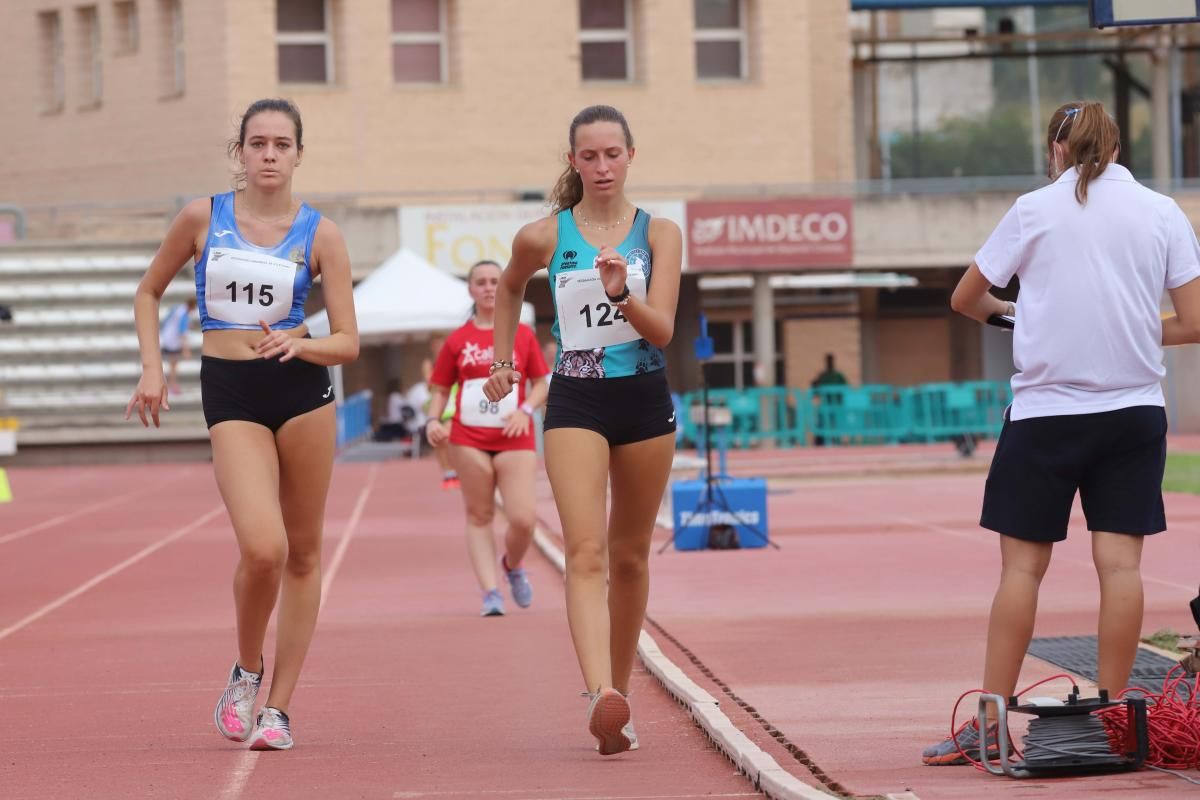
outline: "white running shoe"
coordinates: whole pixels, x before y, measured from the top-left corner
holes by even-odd
[[[630,743],[629,750],[631,751],[639,749],[639,744],[636,732],[631,719],[622,729],[622,732],[629,741]]]
[[[630,709],[626,698],[618,691],[611,688],[601,690],[592,696],[588,711],[588,730],[598,741],[598,750],[601,755],[614,755],[631,749],[632,743],[625,731],[630,722]]]
[[[260,711],[250,744],[250,750],[287,750],[292,748],[294,743],[290,729],[290,721],[287,713],[272,707],[265,707]]]
[[[216,706],[214,713],[214,722],[221,735],[233,741],[244,742],[250,737],[252,730],[252,723],[256,698],[262,681],[262,674],[245,671],[235,660],[227,685]]]

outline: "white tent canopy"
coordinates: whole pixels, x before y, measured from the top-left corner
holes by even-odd
[[[448,332],[461,326],[468,319],[472,302],[465,282],[434,266],[410,250],[400,249],[372,272],[354,288],[353,294],[360,341],[369,344],[397,341],[435,332]],[[329,325],[326,311],[321,311],[307,319],[306,323],[313,336],[329,335]],[[532,324],[534,320],[532,305],[524,302],[521,317],[523,323]]]

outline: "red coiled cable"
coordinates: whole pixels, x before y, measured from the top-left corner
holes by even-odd
[[[1147,704],[1148,755],[1146,763],[1151,766],[1174,770],[1200,768],[1200,673],[1189,682],[1187,672],[1178,664],[1167,673],[1161,693],[1152,693],[1136,688],[1128,688],[1119,693],[1118,700],[1131,695],[1144,697]],[[1128,715],[1118,706],[1098,712],[1105,725],[1113,752],[1123,752],[1130,722]]]

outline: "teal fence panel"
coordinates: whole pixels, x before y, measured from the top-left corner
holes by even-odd
[[[860,387],[836,386],[817,387],[812,390],[812,435],[822,439],[825,444],[844,444],[897,443],[905,438],[910,428],[907,410],[902,404],[898,390],[890,385],[865,385]]]
[[[1011,390],[1007,382],[977,381],[971,382],[925,384],[911,389],[910,406],[913,438],[918,441],[943,441],[959,435],[998,436],[1003,423],[1004,410],[1012,400]]]
[[[827,445],[944,441],[963,434],[985,437],[997,437],[1002,426],[1004,409],[1011,401],[1011,390],[1006,382],[977,381],[933,383],[910,387],[897,387],[889,385],[831,386],[806,389],[779,387],[741,389],[709,389],[709,404],[730,409],[731,424],[726,432],[732,447],[747,448],[767,441],[777,447],[808,446],[818,439]],[[681,421],[680,446],[697,446],[704,433],[701,417],[702,392],[694,391],[680,395]]]

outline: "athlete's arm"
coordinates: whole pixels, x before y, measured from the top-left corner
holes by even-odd
[[[425,432],[430,444],[435,447],[441,446],[450,436],[446,424],[442,422],[441,418],[448,403],[449,393],[448,387],[429,384],[430,395]]]
[[[662,218],[652,218],[649,225],[648,238],[652,256],[653,272],[645,303],[631,295],[628,301],[622,308],[622,313],[640,336],[650,343],[661,348],[669,344],[673,336],[681,272],[682,250],[682,237],[679,227],[672,221]]]
[[[142,363],[142,375],[134,394],[126,408],[125,419],[129,419],[135,407],[144,426],[149,426],[146,414],[148,410],[155,427],[159,427],[159,408],[169,410],[166,384],[163,372],[159,333],[159,309],[162,296],[171,281],[188,261],[196,256],[197,237],[208,227],[210,212],[210,198],[201,198],[188,203],[175,218],[135,292],[134,303],[135,323]]]
[[[998,298],[990,293],[991,285],[976,264],[972,263],[959,282],[952,295],[951,306],[954,311],[984,324],[991,315],[1006,315],[1010,311],[1009,303]]]
[[[327,366],[349,363],[357,359],[359,351],[359,338],[353,298],[350,260],[343,236],[335,223],[327,218],[322,218],[318,224],[313,243],[313,260],[320,274],[330,329],[329,336],[312,339],[297,338],[280,331],[273,331],[263,322],[263,327],[266,334],[255,348],[265,358],[280,357],[280,361],[287,361],[294,357],[316,364]]]
[[[1169,291],[1175,314],[1162,320],[1162,344],[1166,346],[1200,343],[1200,277]]]
[[[494,360],[512,362],[516,332],[527,282],[534,273],[548,264],[557,236],[556,222],[553,216],[523,226],[514,239],[510,261],[502,273],[497,289],[493,339],[494,343]],[[489,378],[484,387],[485,397],[494,402],[507,395],[522,377],[515,370],[499,370]]]
[[[526,403],[535,410],[543,405],[547,399],[549,388],[549,383],[544,376],[532,380],[526,398]]]

